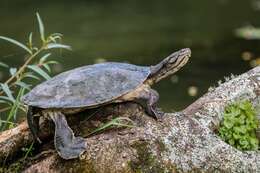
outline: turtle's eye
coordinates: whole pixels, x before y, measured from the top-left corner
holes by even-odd
[[[174,57],[169,60],[170,65],[171,64],[175,64],[177,61],[179,57],[177,56]]]

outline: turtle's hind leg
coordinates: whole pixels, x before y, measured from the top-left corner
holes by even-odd
[[[71,128],[68,126],[65,115],[60,112],[52,111],[53,112],[49,111],[51,112],[47,112],[55,124],[55,128],[54,143],[56,149],[59,155],[64,159],[70,159],[77,158],[85,151],[86,145],[84,138],[80,137],[75,137],[73,132]]]
[[[27,116],[27,121],[29,129],[30,129],[33,136],[40,144],[41,142],[41,141],[38,136],[39,126],[39,117],[34,116],[34,114],[36,114],[35,108],[31,106],[28,107]]]

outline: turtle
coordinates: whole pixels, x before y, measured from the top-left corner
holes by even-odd
[[[54,143],[55,149],[62,158],[67,160],[77,158],[85,151],[87,145],[84,139],[79,136],[75,136],[72,130],[68,125],[65,115],[78,113],[85,110],[99,107],[113,103],[118,103],[130,101],[142,104],[147,114],[156,119],[161,119],[163,115],[161,111],[157,108],[156,104],[159,98],[158,92],[152,89],[151,85],[176,72],[187,63],[191,55],[191,50],[187,47],[171,54],[156,65],[150,66],[140,66],[126,63],[114,62],[107,62],[83,66],[61,73],[46,81],[36,86],[32,90],[22,97],[22,102],[28,106],[27,117],[28,126],[35,140],[42,143],[38,136],[39,128],[39,116],[49,117],[55,123]]]

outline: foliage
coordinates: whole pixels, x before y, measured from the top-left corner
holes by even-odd
[[[26,90],[30,90],[34,79],[39,81],[43,79],[50,79],[49,73],[51,73],[51,69],[50,65],[58,63],[56,61],[52,61],[48,59],[50,57],[52,49],[66,49],[71,50],[70,46],[66,45],[60,43],[62,38],[62,34],[58,33],[53,33],[46,37],[44,25],[40,16],[37,12],[36,14],[39,28],[41,44],[40,46],[36,46],[33,42],[33,35],[32,31],[29,35],[27,44],[24,44],[16,40],[4,36],[0,36],[0,39],[4,40],[17,46],[22,49],[27,53],[27,57],[22,65],[18,68],[12,67],[0,61],[0,69],[9,69],[9,78],[5,81],[0,81],[0,107],[1,105],[0,113],[4,113],[8,115],[5,121],[4,118],[0,116],[0,126],[1,130],[5,130],[14,126],[17,119],[17,113],[20,111],[26,112],[26,106],[21,103],[20,99],[24,94]]]
[[[259,122],[256,116],[256,112],[253,107],[251,103],[248,101],[240,101],[242,102],[235,103],[230,105],[225,108],[224,117],[224,119],[219,130],[219,134],[222,139],[231,145],[242,151],[247,150],[258,150],[259,146],[259,139],[257,139],[256,134],[256,130],[258,127]]]
[[[26,160],[29,155],[31,156],[34,149],[33,146],[34,144],[33,141],[29,147],[23,147],[22,150],[24,153],[23,161],[24,160]]]
[[[102,125],[101,126],[94,130],[90,133],[87,135],[89,136],[93,134],[97,133],[109,128],[116,127],[130,127],[130,128],[134,127],[134,122],[130,119],[126,117],[117,117],[115,118],[114,118],[108,122]]]

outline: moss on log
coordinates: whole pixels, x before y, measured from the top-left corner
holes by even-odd
[[[86,111],[77,116],[70,116],[68,121],[76,133],[85,136],[93,129],[115,116],[126,116],[132,119],[135,123],[136,127],[130,128],[111,129],[101,133],[85,138],[87,145],[85,153],[78,159],[66,161],[61,159],[56,152],[50,152],[45,155],[43,153],[54,147],[51,141],[51,128],[44,126],[45,132],[42,136],[45,140],[43,145],[38,146],[38,152],[30,159],[30,163],[23,167],[23,172],[27,173],[32,172],[49,172],[60,173],[64,172],[109,173],[125,173],[186,172],[260,172],[260,151],[250,152],[243,152],[236,149],[221,140],[216,133],[222,118],[223,111],[226,105],[235,101],[243,99],[247,99],[256,105],[260,104],[259,93],[260,77],[260,67],[256,67],[248,72],[234,78],[213,89],[182,111],[174,113],[166,113],[162,121],[157,121],[147,116],[144,111],[139,105],[132,103],[126,103],[106,106],[100,109]],[[23,123],[15,128],[0,134],[0,158],[2,159],[12,154],[19,152],[19,148],[31,142],[32,139],[27,127],[26,123]],[[85,118],[94,112],[96,114],[90,119]]]

